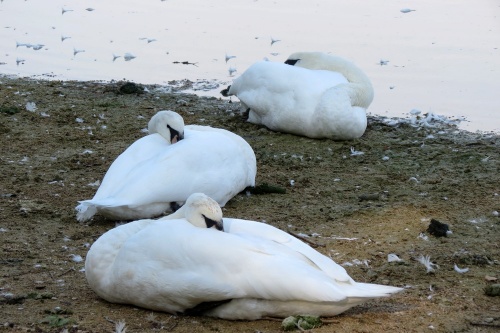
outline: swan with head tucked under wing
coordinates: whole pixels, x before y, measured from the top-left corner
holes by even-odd
[[[131,220],[155,217],[172,210],[177,203],[183,203],[192,193],[201,192],[210,194],[222,207],[233,197],[247,187],[255,185],[256,169],[256,159],[252,148],[243,138],[226,130],[207,126],[189,125],[185,126],[182,117],[173,111],[159,111],[148,124],[150,134],[136,141],[121,154],[111,165],[104,177],[100,186],[92,199],[80,201],[76,208],[78,221],[83,222],[89,220],[97,213],[109,219],[120,220]]]
[[[144,308],[176,314],[196,314],[235,320],[241,319],[254,320],[266,317],[286,317],[291,315],[304,314],[320,316],[334,316],[370,299],[389,296],[403,289],[390,286],[355,282],[344,269],[333,261],[287,233],[264,223],[238,219],[222,218],[222,211],[215,201],[203,194],[197,193],[189,197],[185,205],[173,214],[157,220],[141,220],[122,225],[107,232],[94,242],[86,256],[85,273],[90,287],[101,297],[110,302],[136,305]],[[223,232],[215,230],[223,227]]]
[[[367,123],[366,110],[373,100],[374,94],[372,85],[369,79],[363,71],[351,62],[340,57],[319,52],[299,52],[293,54],[283,63],[264,61],[257,62],[248,68],[241,76],[234,80],[231,86],[221,92],[225,96],[235,95],[240,99],[242,111],[248,112],[248,121],[255,124],[261,124],[272,130],[282,132],[314,138],[329,138],[337,140],[349,140],[361,137],[366,129]]]

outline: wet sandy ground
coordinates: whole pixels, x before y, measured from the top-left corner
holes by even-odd
[[[89,224],[76,223],[74,208],[77,201],[92,197],[100,180],[115,157],[142,135],[150,117],[159,110],[172,109],[181,114],[187,124],[203,124],[228,129],[244,137],[254,149],[258,163],[257,181],[286,189],[286,194],[238,195],[223,208],[225,216],[264,221],[282,229],[309,236],[319,250],[344,266],[355,280],[406,287],[406,291],[391,298],[372,301],[332,318],[315,332],[495,332],[500,325],[500,298],[486,295],[485,289],[497,283],[500,276],[499,222],[500,200],[500,141],[498,135],[463,132],[447,124],[429,128],[402,124],[388,127],[384,118],[370,118],[370,125],[362,138],[348,142],[316,140],[278,133],[242,121],[237,112],[239,104],[217,99],[161,92],[149,85],[147,93],[120,94],[118,83],[68,82],[0,78],[1,179],[0,186],[0,331],[13,332],[114,332],[114,322],[125,321],[128,332],[170,331],[175,332],[277,332],[281,330],[279,321],[234,322],[200,317],[173,316],[124,305],[110,304],[98,298],[88,286],[82,269],[89,245],[116,223],[97,217]],[[432,218],[447,224],[453,234],[439,239],[426,231]],[[436,266],[430,274],[416,259],[427,255]],[[387,255],[395,253],[403,261],[388,263]],[[454,268],[455,263],[461,269],[469,268],[467,273],[458,273]]]

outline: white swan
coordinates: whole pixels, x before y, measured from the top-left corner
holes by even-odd
[[[232,132],[207,126],[189,125],[185,127],[181,116],[172,111],[159,111],[150,121],[148,127],[151,134],[136,141],[114,161],[105,175],[100,186],[92,199],[80,201],[76,208],[78,222],[87,221],[97,213],[109,219],[126,220],[155,217],[171,210],[171,205],[184,202],[193,192],[202,192],[210,194],[222,207],[233,197],[247,187],[255,185],[256,167],[256,159],[253,150],[245,140]]]
[[[231,86],[220,93],[226,96],[235,95],[240,99],[243,111],[248,111],[248,121],[255,124],[262,124],[272,130],[315,138],[329,138],[337,140],[347,140],[361,137],[366,129],[367,123],[366,110],[372,101],[374,93],[372,85],[368,77],[356,66],[351,62],[340,57],[318,52],[299,52],[293,54],[286,60],[285,64],[266,61],[257,62],[248,68],[241,76],[234,80]]]
[[[227,319],[240,319],[253,320],[265,317],[285,317],[298,314],[333,316],[369,299],[388,296],[403,289],[395,287],[355,282],[341,266],[297,239],[278,229],[263,223],[237,219],[223,218],[223,233],[214,229],[221,227],[222,213],[216,202],[203,194],[197,193],[192,195],[183,207],[172,215],[158,220],[141,220],[122,225],[107,232],[94,242],[86,256],[85,271],[89,285],[99,296],[110,302],[136,305],[145,308],[172,313],[200,314]]]

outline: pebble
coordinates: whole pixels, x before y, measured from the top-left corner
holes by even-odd
[[[375,201],[380,199],[380,194],[378,193],[366,194],[366,193],[358,196],[359,201]]]
[[[493,284],[484,288],[484,291],[485,295],[490,296],[500,296],[500,284]]]
[[[440,222],[434,219],[431,219],[430,225],[428,227],[427,232],[432,235],[436,237],[446,237],[448,233],[449,229],[448,225]]]

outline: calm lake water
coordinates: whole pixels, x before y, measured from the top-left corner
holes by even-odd
[[[171,80],[207,80],[221,84],[218,88],[197,94],[220,96],[219,91],[253,63],[264,58],[282,62],[292,53],[298,51],[320,51],[333,53],[352,60],[366,72],[374,84],[376,98],[368,110],[370,114],[388,116],[406,116],[413,109],[454,117],[466,117],[461,127],[469,130],[500,131],[500,2],[496,0],[469,1],[465,0],[389,0],[381,1],[301,0],[106,0],[50,0],[3,0],[0,4],[0,74],[62,79],[91,80],[129,79],[139,83],[167,84]],[[225,55],[237,56],[226,62]],[[125,61],[126,54],[136,57]],[[236,70],[231,77],[229,69]],[[185,61],[193,64],[173,63]]]

